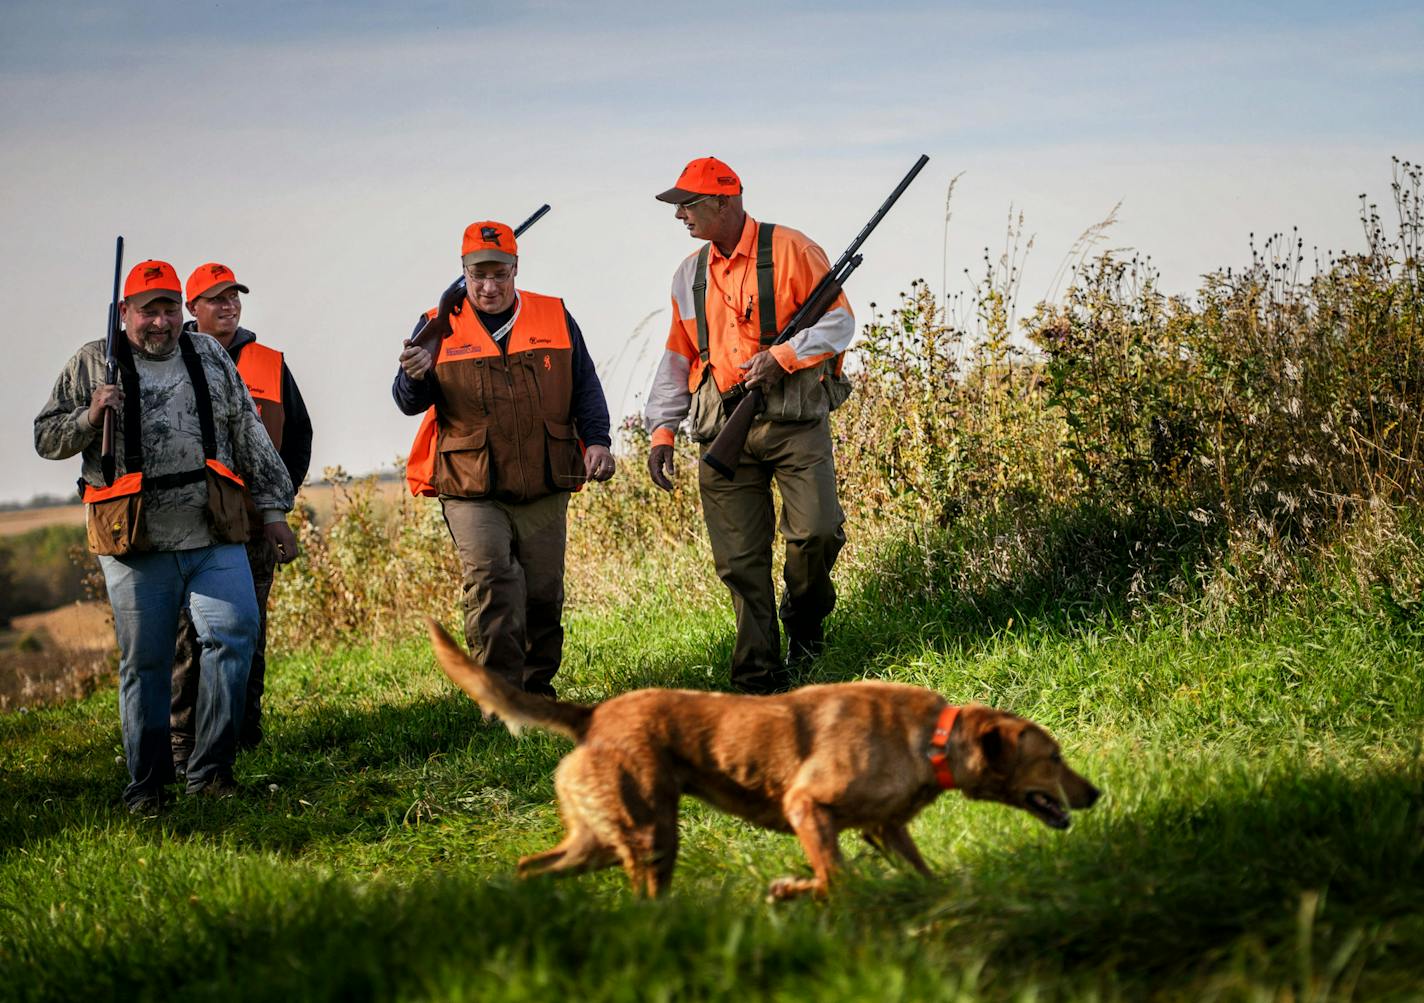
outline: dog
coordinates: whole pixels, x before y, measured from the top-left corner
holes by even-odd
[[[946,789],[957,788],[970,798],[1019,807],[1055,830],[1070,827],[1070,811],[1092,807],[1100,791],[1064,763],[1057,742],[1037,723],[978,704],[955,707],[930,690],[901,684],[869,681],[807,686],[784,694],[760,696],[652,688],[633,691],[590,707],[523,692],[470,658],[432,618],[428,626],[437,661],[451,681],[515,734],[528,725],[570,737],[576,746],[556,768],[555,785],[566,833],[554,848],[519,859],[517,875],[571,874],[621,865],[638,895],[657,896],[669,887],[678,850],[678,812],[681,795],[690,795],[761,827],[798,835],[814,876],[778,878],[769,888],[772,900],[826,895],[842,861],[837,838],[842,830],[858,829],[873,847],[889,858],[900,856],[925,877],[932,874],[907,830],[909,822]]]

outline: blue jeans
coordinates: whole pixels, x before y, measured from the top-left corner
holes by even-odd
[[[120,652],[120,715],[125,754],[131,780],[123,795],[128,804],[155,795],[174,777],[169,732],[171,677],[180,610],[187,608],[199,636],[201,673],[196,708],[196,741],[188,766],[188,790],[196,790],[216,779],[230,779],[245,705],[247,680],[260,621],[246,549],[240,544],[224,544],[195,549],[99,558],[111,604]]]

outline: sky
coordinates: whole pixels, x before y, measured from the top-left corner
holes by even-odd
[[[358,474],[386,468],[407,450],[416,426],[389,397],[401,340],[459,270],[459,238],[468,222],[492,217],[515,225],[545,201],[554,209],[520,240],[520,287],[564,297],[596,360],[615,421],[637,410],[667,333],[669,278],[695,244],[654,194],[671,186],[688,159],[716,154],[740,174],[750,215],[803,230],[836,258],[922,152],[931,162],[872,237],[847,290],[860,323],[919,278],[957,292],[1004,250],[1007,222],[1020,216],[1033,245],[1024,266],[1020,313],[1053,291],[1054,277],[1078,236],[1121,204],[1100,248],[1150,254],[1166,292],[1192,293],[1202,273],[1249,260],[1249,238],[1298,227],[1309,248],[1360,248],[1359,195],[1386,202],[1393,157],[1424,159],[1424,18],[1411,3],[1001,3],[907,2],[539,3],[69,2],[2,0],[0,12],[0,293],[8,358],[0,378],[0,502],[72,493],[79,460],[47,461],[34,454],[32,424],[64,363],[83,342],[102,337],[112,285],[114,236],[125,236],[129,265],[149,256],[171,261],[181,276],[207,260],[227,263],[247,287],[242,324],[285,354],[314,418],[313,476],[332,464]]]

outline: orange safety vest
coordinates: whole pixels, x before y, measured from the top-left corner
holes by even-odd
[[[561,491],[576,490],[585,478],[582,454],[570,417],[573,386],[571,337],[562,300],[520,290],[518,309],[503,352],[468,304],[451,318],[451,334],[442,342],[429,378],[436,380],[441,406],[426,411],[407,460],[407,481],[412,494],[526,502]]]
[[[236,364],[237,370],[254,401],[260,419],[275,447],[281,449],[285,411],[282,395],[283,353],[256,342],[249,342],[241,349]]]

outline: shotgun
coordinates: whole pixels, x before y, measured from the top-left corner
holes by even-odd
[[[106,384],[115,384],[118,379],[118,366],[116,356],[117,339],[121,337],[119,319],[120,285],[124,246],[124,239],[120,234],[116,242],[116,255],[113,288],[106,333]],[[111,486],[116,474],[115,445],[115,411],[110,407],[104,411],[100,460],[101,470],[106,486]]]
[[[516,239],[547,213],[552,206],[544,204],[512,231]],[[418,345],[434,334],[434,321],[420,328],[422,329],[406,341],[408,345]],[[444,302],[446,298],[465,288],[465,279],[463,273],[441,295],[440,302]],[[437,355],[440,343],[436,339],[436,343],[428,348],[433,356]],[[446,332],[441,331],[442,340]]]
[[[772,344],[781,344],[818,322],[836,301],[846,280],[861,263],[860,247],[927,163],[928,155],[922,155],[790,319]],[[703,461],[724,479],[733,477],[753,419],[765,408],[765,395],[759,386],[748,391],[741,382],[726,394],[736,403],[722,430],[704,455]]]

